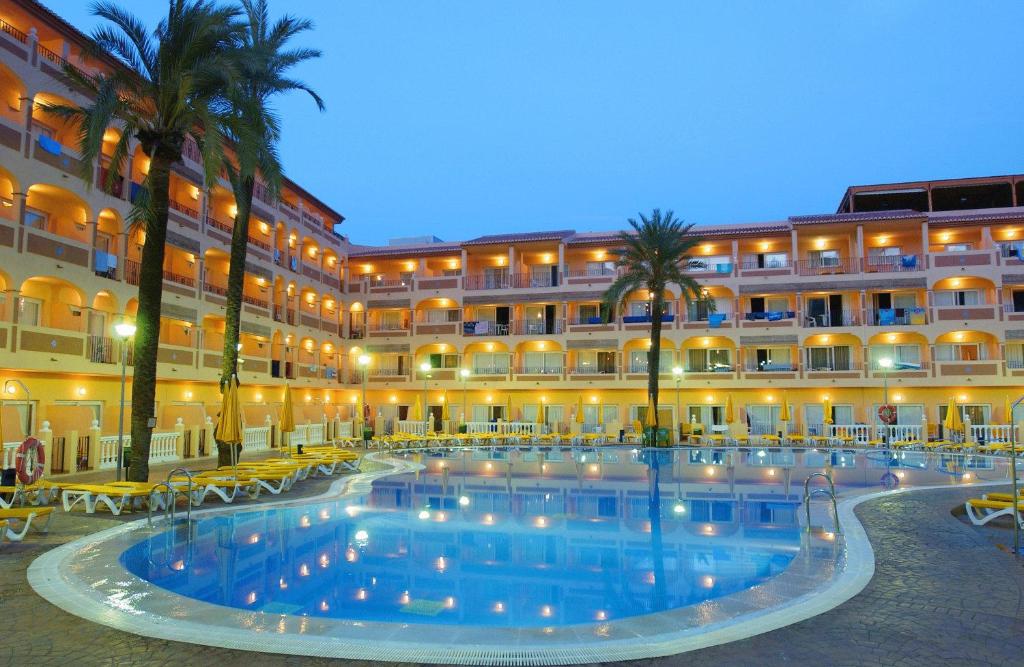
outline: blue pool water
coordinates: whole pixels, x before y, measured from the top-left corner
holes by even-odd
[[[600,452],[487,450],[414,455],[423,470],[378,478],[366,495],[294,507],[246,510],[195,521],[191,542],[184,538],[184,528],[146,538],[122,553],[122,564],[133,574],[180,595],[237,609],[353,620],[484,626],[545,627],[626,618],[690,605],[746,589],[782,572],[800,549],[798,480],[791,489],[761,467],[733,466],[731,482],[725,469],[681,451],[646,453],[611,447]],[[756,476],[757,488],[746,482],[746,472]]]

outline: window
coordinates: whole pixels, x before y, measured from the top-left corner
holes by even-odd
[[[705,271],[723,273],[729,273],[732,264],[730,256],[721,255],[718,256],[694,257],[695,265],[691,266],[688,270],[693,271]]]
[[[578,370],[590,373],[602,373],[613,374],[616,370],[616,358],[617,354],[615,351],[589,350],[582,350],[577,353],[577,358]]]
[[[429,355],[428,360],[433,369],[444,369],[459,368],[459,355],[450,353],[448,354],[435,353]]]
[[[907,426],[921,426],[924,415],[924,406],[920,404],[896,404],[896,425]],[[881,425],[882,423],[877,414],[880,404],[873,404],[872,409],[873,421],[875,425]]]
[[[590,425],[597,425],[597,420],[598,412],[603,410],[603,421],[605,425],[618,421],[618,409],[616,405],[584,405],[584,423]]]
[[[747,255],[744,259],[743,268],[747,269],[776,268],[785,268],[789,266],[788,253],[758,253]]]
[[[1024,368],[1024,344],[1017,342],[1015,343],[1007,343],[1005,348],[1006,352],[1006,360],[1008,368],[1019,369]]]
[[[938,344],[934,346],[936,361],[975,361],[987,359],[987,350],[978,343],[953,343],[951,344]]]
[[[600,317],[600,304],[580,304],[578,307],[578,317],[580,322],[585,323],[589,322],[591,319]]]
[[[414,272],[400,272],[399,277],[400,281],[403,286],[410,285],[413,283],[414,276]]]
[[[40,318],[42,307],[42,301],[27,297],[20,297],[18,324],[30,326],[41,326]]]
[[[601,262],[587,262],[585,271],[587,276],[602,276],[613,275],[615,272],[615,262],[609,261],[603,261]]]
[[[507,374],[509,370],[509,353],[501,352],[503,353],[477,353],[473,354],[472,367],[474,374]]]
[[[823,267],[838,266],[840,262],[839,250],[821,250],[819,251],[811,251],[808,256],[810,265],[814,267]]]
[[[553,285],[552,273],[555,269],[553,265],[534,265],[530,267],[530,283],[531,287],[548,287]]]
[[[504,418],[504,405],[474,405],[471,407],[472,417],[472,421],[479,422],[492,422]]]
[[[461,269],[444,269],[442,272],[442,276],[447,277],[456,277],[461,276]]]
[[[902,256],[902,249],[898,246],[887,246],[885,247],[874,247],[868,249],[868,257],[869,265],[876,266],[891,266],[899,263]]]
[[[972,425],[982,425],[991,423],[990,416],[991,406],[987,404],[960,404],[956,406],[960,412],[961,419],[965,421],[969,418]],[[938,420],[940,427],[945,419],[949,405],[944,404],[940,404],[938,409],[939,415]]]
[[[767,371],[792,370],[793,368],[791,352],[790,348],[786,347],[778,348],[759,348],[755,349],[748,370],[755,371]]]
[[[561,373],[563,356],[561,352],[526,352],[524,355],[524,366],[523,371],[527,373],[550,374],[556,374]]]
[[[772,404],[763,404],[759,405],[748,405],[747,410],[748,418],[750,426],[750,433],[759,435],[775,433],[778,430],[780,422],[781,406]],[[790,410],[791,416],[794,416],[791,406]]]
[[[732,369],[731,356],[731,350],[722,348],[708,349],[705,348],[687,349],[687,361],[686,372],[704,372],[727,371]]]
[[[484,269],[484,287],[488,289],[494,289],[508,287],[508,270],[504,267],[488,267]]]
[[[382,331],[392,331],[402,329],[403,320],[402,318],[403,312],[398,310],[387,310],[381,312],[380,321]]]
[[[905,344],[903,345],[872,345],[869,349],[870,361],[872,370],[882,370],[878,360],[889,357],[893,362],[893,370],[908,369],[919,369],[921,365],[921,350],[919,345],[913,344]]]
[[[629,301],[627,308],[628,315],[633,317],[644,316],[650,316],[650,311],[651,309],[650,302],[646,301]]]
[[[824,421],[823,404],[819,403],[805,404],[805,417],[809,433],[812,435],[819,435],[823,434],[824,428]],[[854,425],[853,406],[848,404],[837,404],[832,406],[832,412],[831,416],[833,425]]]
[[[970,251],[972,248],[972,244],[968,243],[955,243],[951,244],[945,244],[945,252],[961,252]]]
[[[645,373],[648,369],[648,352],[645,350],[632,350],[630,353],[630,372],[635,373]],[[670,350],[661,350],[659,358],[659,373],[670,373],[673,366],[675,358],[674,351]]]
[[[850,346],[835,346],[831,347],[807,347],[807,370],[847,371],[852,369]]]
[[[429,309],[425,311],[425,322],[433,324],[459,322],[459,311],[456,309]]]
[[[49,231],[49,214],[43,211],[37,209],[26,207],[25,212],[25,226],[42,231]]]
[[[935,291],[935,305],[940,307],[955,306],[968,306],[977,305],[982,302],[981,294],[980,290],[973,289],[971,290],[939,290]]]
[[[689,405],[687,408],[687,413],[686,417],[688,422],[695,422],[704,426],[705,432],[709,430],[711,426],[720,426],[725,424],[724,417],[724,405]]]

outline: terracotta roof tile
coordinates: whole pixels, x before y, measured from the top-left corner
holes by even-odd
[[[561,240],[571,237],[575,234],[574,230],[555,230],[551,231],[545,231],[488,235],[478,237],[462,242],[461,246],[484,245],[538,241]]]

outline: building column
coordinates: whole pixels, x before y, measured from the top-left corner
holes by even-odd
[[[857,225],[856,230],[856,235],[855,258],[861,266],[860,270],[863,270],[865,262],[864,234],[863,225]]]
[[[731,241],[731,253],[733,265],[733,269],[732,276],[739,276],[739,256],[738,239],[734,238]]]
[[[559,282],[560,284],[565,282],[568,271],[566,264],[565,253],[565,242],[560,242],[558,246],[558,260]]]
[[[791,230],[791,250],[792,272],[794,275],[798,275],[798,242],[797,231],[795,228]]]
[[[927,219],[921,222],[922,252],[922,257],[925,269],[929,268],[930,261],[929,256],[930,256],[929,249],[929,225]],[[930,196],[930,188],[929,190],[929,198]]]

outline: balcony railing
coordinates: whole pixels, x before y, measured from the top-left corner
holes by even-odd
[[[4,20],[0,19],[0,31],[5,32],[21,43],[27,43],[27,35]]]
[[[205,282],[203,288],[205,293],[212,294],[227,297],[227,288],[218,286],[208,282]]]
[[[253,246],[259,248],[268,252],[272,252],[273,248],[270,244],[264,241],[254,238],[250,236],[248,239],[248,243]]]
[[[207,225],[214,228],[229,234],[233,233],[233,226],[227,223],[218,220],[209,214],[206,219]]]
[[[163,273],[164,280],[192,288],[195,288],[195,278],[176,273],[171,271],[165,270]]]
[[[482,274],[466,276],[464,290],[484,290],[518,288],[546,288],[558,285],[558,280],[548,273],[542,274],[519,273],[515,274],[506,274],[490,275]]]
[[[121,175],[114,178],[109,191],[115,197],[119,198],[123,197],[125,179]],[[98,169],[98,174],[97,185],[105,191],[107,191],[107,183],[108,175],[110,171],[108,167],[100,166]]]
[[[839,312],[819,313],[813,314],[809,312],[805,314],[805,326],[812,327],[831,327],[854,326],[858,326],[858,318],[853,311],[844,310]]]
[[[244,303],[258,307],[262,309],[266,309],[269,308],[269,304],[267,300],[261,299],[257,297],[252,296],[243,294],[242,299]]]
[[[686,373],[731,373],[734,369],[732,364],[718,363],[709,363],[711,364],[691,365],[686,365],[684,371]]]
[[[89,335],[87,341],[88,357],[91,362],[96,363],[112,364],[116,363],[115,352],[115,341],[110,338],[101,336]]]
[[[131,259],[126,259],[125,264],[125,279],[128,284],[137,286],[139,284],[139,280],[141,265],[139,262]]]
[[[468,320],[463,322],[463,335],[468,336],[505,336],[509,335],[510,328],[508,323],[498,323],[493,321],[479,320]]]
[[[880,309],[867,311],[867,324],[870,326],[892,326],[923,325],[927,323],[927,309],[922,307],[916,307],[912,308]]]
[[[372,322],[372,320],[369,326],[369,330],[375,332],[406,331],[410,330],[408,322],[388,322],[384,321]]]
[[[386,279],[378,280],[374,279],[369,281],[369,288],[376,288],[399,289],[406,289],[410,287],[410,282],[402,279]]]
[[[652,315],[624,315],[621,319],[622,323],[625,324],[652,323]],[[675,317],[674,313],[663,313],[661,321],[664,323],[670,323],[674,321]]]
[[[544,375],[561,375],[565,369],[561,367],[533,366],[527,365],[515,366],[512,373],[517,374]]]
[[[745,372],[793,372],[797,371],[797,365],[791,362],[759,362],[755,360],[748,360],[745,364],[744,368]]]
[[[876,362],[872,362],[869,366],[870,371],[877,374],[889,373],[914,372],[929,369],[929,362],[926,360],[914,362],[900,361],[896,361],[893,367],[888,369],[884,369]]]
[[[765,271],[791,269],[793,265],[792,260],[788,259],[782,260],[774,260],[766,262],[760,262],[756,259],[746,258],[740,264],[740,270],[747,271],[763,270]]]
[[[198,220],[200,217],[199,211],[195,209],[180,203],[172,199],[168,201],[169,208],[184,214],[194,219]]]
[[[618,370],[614,367],[603,367],[595,365],[577,365],[568,369],[568,374],[573,375],[616,375]]]
[[[571,326],[584,325],[589,325],[593,326],[598,325],[612,325],[614,322],[605,322],[600,315],[592,316],[585,316],[575,315],[567,319],[567,324]]]
[[[871,257],[865,258],[863,263],[865,272],[912,272],[924,270],[923,263],[915,253],[911,255],[887,256]]]
[[[796,315],[795,311],[761,311],[757,312],[745,312],[744,319],[748,321],[778,321],[794,319]]]
[[[470,369],[472,375],[484,376],[491,375],[509,375],[509,366],[474,366]]]
[[[648,371],[649,365],[647,361],[640,360],[636,361],[630,361],[627,372],[632,374],[643,373],[647,373]],[[664,366],[659,369],[659,374],[672,374],[671,366]]]
[[[831,361],[821,363],[817,363],[813,364],[809,361],[805,366],[805,370],[809,372],[843,372],[860,371],[864,367],[860,363],[851,361],[846,363]]]
[[[565,277],[574,279],[585,278],[612,278],[617,275],[617,270],[613,268],[603,268],[599,269],[590,269],[576,270],[570,269],[565,272]]]
[[[408,371],[406,369],[394,367],[390,368],[379,367],[377,368],[370,368],[368,372],[368,377],[403,377],[408,375]]]
[[[563,324],[563,320],[559,319],[548,321],[541,319],[527,319],[525,320],[514,320],[511,324],[511,331],[512,335],[546,335],[561,334],[564,328]]]
[[[844,257],[831,260],[803,260],[798,263],[798,273],[802,276],[807,276],[841,274],[855,273],[859,272],[860,266],[859,262],[857,258]]]
[[[56,65],[63,70],[65,68],[75,71],[81,78],[88,78],[88,74],[82,69],[72,64],[63,57],[40,44],[36,43],[36,48],[40,56]]]

